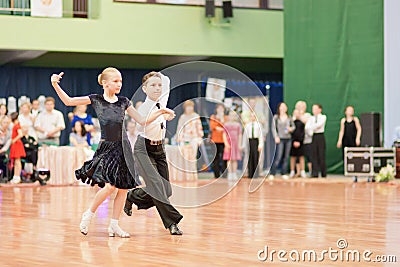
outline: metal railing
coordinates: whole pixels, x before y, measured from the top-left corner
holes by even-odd
[[[30,0],[0,0],[0,15],[9,15],[30,16],[31,12]],[[89,0],[73,0],[73,5],[72,10],[63,10],[63,17],[71,17],[88,18],[89,4]]]
[[[12,15],[29,16],[30,16],[30,0],[0,0],[0,14]]]

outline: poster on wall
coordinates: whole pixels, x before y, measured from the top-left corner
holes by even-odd
[[[214,78],[208,78],[207,82],[206,93],[206,100],[213,102],[219,103],[223,102],[223,101],[225,97],[226,84],[226,80]]]
[[[62,17],[62,11],[63,1],[61,0],[31,0],[31,16],[44,17]]]

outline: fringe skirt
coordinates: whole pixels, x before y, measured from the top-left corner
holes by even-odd
[[[92,159],[85,162],[81,168],[75,171],[76,178],[79,180],[92,186],[97,185],[100,187],[104,187],[106,183],[108,183],[117,188],[124,189],[131,189],[137,187],[140,183],[135,168],[134,160],[131,147],[129,141],[101,141]]]

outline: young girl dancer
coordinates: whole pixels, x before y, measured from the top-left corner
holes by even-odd
[[[18,112],[14,112],[10,114],[11,120],[14,125],[12,129],[12,141],[10,149],[10,159],[13,160],[14,164],[14,173],[13,178],[10,182],[16,184],[21,182],[21,178],[20,176],[22,168],[21,158],[24,158],[26,155],[23,143],[22,143],[21,139],[24,135],[21,128],[20,124],[18,120]]]
[[[225,145],[224,149],[223,160],[228,160],[228,180],[238,179],[237,174],[238,160],[241,160],[241,150],[239,146],[242,144],[242,128],[239,122],[237,122],[237,115],[235,112],[231,111],[228,116],[227,121],[224,125],[225,131],[223,135],[224,145]]]
[[[69,97],[59,85],[59,83],[64,73],[54,74],[51,77],[52,84],[56,92],[65,105],[70,106],[85,105],[92,104],[99,119],[101,130],[101,141],[97,150],[92,160],[85,162],[83,167],[75,171],[76,177],[84,182],[90,183],[92,186],[97,185],[102,188],[95,196],[88,210],[83,213],[80,228],[81,233],[85,235],[88,233],[88,228],[91,220],[100,204],[117,188],[118,190],[114,201],[112,218],[108,230],[110,238],[116,235],[127,239],[131,236],[119,227],[118,223],[123,207],[128,189],[133,188],[140,183],[134,179],[135,175],[131,173],[127,166],[127,162],[133,166],[133,158],[131,152],[124,155],[123,146],[127,147],[131,150],[129,142],[123,129],[123,123],[125,111],[136,121],[142,125],[147,124],[153,121],[163,114],[169,114],[169,119],[174,118],[174,112],[166,108],[159,109],[151,114],[146,118],[142,117],[132,105],[128,98],[116,95],[120,93],[122,85],[122,77],[120,72],[116,68],[108,67],[98,76],[98,81],[104,90],[104,94],[92,94],[88,96],[76,97]]]

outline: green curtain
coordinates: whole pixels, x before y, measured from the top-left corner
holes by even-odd
[[[297,100],[305,100],[308,105],[308,111],[311,112],[312,103],[321,103],[328,118],[326,128],[328,173],[343,173],[342,154],[336,145],[340,123],[345,106],[353,105],[357,114],[374,111],[383,113],[383,0],[285,0],[284,18],[285,42],[284,67],[285,100],[291,110]]]

